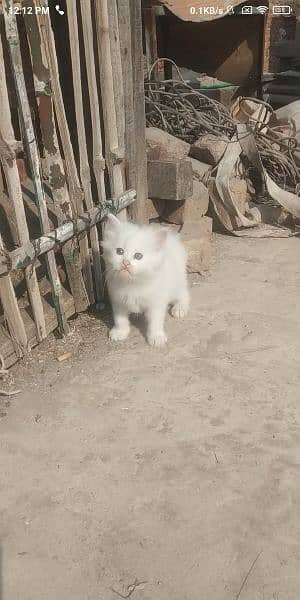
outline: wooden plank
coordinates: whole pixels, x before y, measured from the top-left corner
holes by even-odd
[[[146,55],[147,61],[147,68],[149,73],[151,66],[157,61],[158,57],[157,37],[156,26],[156,8],[152,6],[143,8],[143,18],[145,34]],[[153,70],[153,77],[158,80],[161,75],[158,63]]]
[[[0,156],[4,172],[10,203],[14,210],[18,237],[21,244],[25,244],[29,239],[29,235],[22,195],[22,191],[14,148],[16,145],[11,119],[7,85],[4,62],[2,44],[0,40],[0,103],[1,109],[0,134],[12,151],[10,161]],[[46,335],[45,323],[39,288],[35,269],[28,266],[25,270],[25,277],[36,326],[36,333],[39,340],[45,339]],[[21,327],[21,339],[23,339],[23,333]]]
[[[96,0],[95,2],[96,28],[99,58],[100,78],[101,91],[106,142],[105,149],[106,158],[110,182],[111,194],[113,196],[119,195],[124,191],[123,172],[122,164],[124,157],[124,147],[119,146],[117,115],[116,103],[114,93],[112,56],[110,42],[109,16],[108,7],[108,0]],[[126,219],[126,212],[120,215],[122,219]],[[121,88],[118,93],[123,94],[123,90]],[[116,0],[109,0],[111,2]]]
[[[146,211],[146,204],[148,195],[147,186],[147,165],[145,135],[145,128],[146,126],[145,113],[144,79],[143,58],[142,25],[141,0],[130,0],[131,15],[132,55],[133,87],[134,109],[135,149],[135,179],[134,188],[136,189],[138,201],[132,209],[131,216],[134,221],[141,223],[145,222],[147,218]]]
[[[135,207],[129,208],[128,212],[132,220],[142,223],[147,221],[147,170],[144,127],[145,128],[143,73],[143,55],[141,35],[141,29],[139,33],[139,40],[136,36],[137,30],[133,34],[133,21],[136,25],[136,7],[131,7],[131,0],[118,0],[118,9],[120,44],[123,78],[125,113],[125,140],[126,174],[127,186],[135,188],[139,185],[139,195]],[[140,53],[138,65],[135,55],[136,51]],[[139,85],[136,80],[139,67]],[[140,134],[142,139],[137,139]],[[137,23],[141,27],[141,21]]]
[[[118,14],[119,26],[120,48],[123,77],[124,106],[125,126],[125,146],[126,168],[126,179],[127,187],[134,187],[135,178],[136,144],[135,136],[134,119],[133,86],[132,61],[131,40],[131,21],[129,0],[118,0]],[[130,207],[127,213],[131,213]]]
[[[4,18],[5,28],[13,70],[15,87],[17,94],[19,109],[19,114],[25,139],[32,172],[41,226],[43,233],[49,232],[49,222],[43,187],[41,179],[39,154],[35,137],[30,108],[28,100],[23,70],[19,39],[16,18],[13,12],[13,0],[7,0],[4,6]],[[46,258],[49,276],[51,282],[53,298],[56,309],[60,332],[63,334],[68,332],[68,324],[65,316],[60,282],[56,265],[54,251],[48,253]]]
[[[54,37],[49,16],[39,12],[38,23],[51,79],[51,86],[55,109],[55,113],[62,145],[67,174],[68,186],[73,209],[73,215],[76,217],[84,212],[83,201],[83,192],[80,185],[79,179],[66,116],[62,93],[59,80],[59,75]],[[79,243],[84,279],[90,302],[93,300],[93,283],[88,241],[87,235],[84,235]],[[35,0],[35,5],[40,8],[49,6],[47,0]]]
[[[29,349],[27,337],[22,317],[18,305],[10,275],[6,275],[0,279],[0,297],[3,308],[5,320],[7,321],[11,337],[11,342],[14,348],[15,353],[19,357],[27,353]],[[6,255],[1,236],[0,237],[0,254],[2,257]]]
[[[187,160],[173,161],[155,161],[150,160],[148,163],[148,188],[149,197],[153,198],[177,201],[182,201],[193,195],[193,174],[191,162]]]
[[[53,102],[49,69],[35,14],[25,14],[24,17],[31,55],[34,84],[40,120],[40,127],[42,136],[48,179],[59,224],[73,217],[73,213],[66,181],[63,164],[59,148],[54,117]],[[76,313],[86,310],[89,303],[81,271],[80,255],[77,244],[69,242],[63,246],[63,255],[70,286],[75,301]],[[24,0],[23,5],[27,7],[32,5],[32,0]]]
[[[81,0],[81,11],[83,31],[85,56],[86,62],[87,76],[90,99],[90,104],[92,127],[93,149],[93,169],[97,185],[98,199],[98,203],[105,203],[106,197],[104,174],[105,168],[105,161],[103,156],[102,137],[97,86],[94,51],[93,37],[91,33],[93,29],[91,7],[90,0]]]
[[[86,206],[88,210],[92,209],[94,205],[92,196],[91,181],[91,176],[87,150],[87,146],[83,108],[82,81],[80,58],[77,15],[77,7],[73,0],[67,0],[67,7],[71,56],[72,65],[76,120],[77,125],[81,182],[83,187]],[[103,287],[101,270],[100,251],[97,228],[95,226],[90,228],[90,236],[94,270],[96,299],[97,303],[103,301]],[[93,34],[91,30],[90,36]]]
[[[93,207],[76,220],[69,221],[60,226],[37,239],[28,242],[21,247],[15,250],[10,253],[0,254],[0,275],[6,274],[12,270],[23,269],[34,263],[37,257],[54,250],[54,248],[72,238],[75,234],[78,235],[94,226],[98,222],[104,219],[110,210],[115,213],[123,210],[135,200],[136,196],[135,190],[129,190],[124,193],[112,203],[108,203],[104,206]]]
[[[118,13],[117,0],[109,0],[108,5],[108,14],[109,32],[113,81],[117,126],[119,144],[119,148],[122,153],[123,159],[125,156],[124,154],[125,150],[125,119],[124,104],[123,81],[122,63],[121,59],[120,44],[119,30]]]

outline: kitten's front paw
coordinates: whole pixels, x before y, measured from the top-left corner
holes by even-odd
[[[129,328],[123,328],[113,327],[109,332],[109,336],[110,340],[115,341],[120,341],[124,340],[128,337],[129,333]]]
[[[163,330],[158,332],[156,332],[148,334],[147,339],[148,339],[148,343],[152,346],[161,347],[165,345],[167,341],[167,337]]]
[[[179,302],[175,304],[174,305],[171,309],[171,314],[174,318],[179,319],[183,319],[186,315],[188,311],[188,305],[183,303],[179,303]]]

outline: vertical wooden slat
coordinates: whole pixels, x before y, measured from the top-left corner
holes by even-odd
[[[126,179],[127,187],[131,188],[135,186],[135,173],[136,151],[134,112],[133,89],[132,55],[131,40],[131,17],[129,0],[118,0],[118,14],[119,24],[120,46],[122,66],[123,76],[124,103],[125,125],[125,147],[126,169]],[[131,217],[132,214],[132,207],[128,207],[128,212]]]
[[[137,193],[137,201],[131,211],[131,215],[134,221],[139,222],[146,222],[146,205],[148,192],[147,185],[147,162],[146,153],[145,130],[146,125],[145,114],[144,77],[143,56],[142,29],[142,23],[141,0],[129,0],[131,9],[131,29],[133,85],[135,137],[135,149],[136,155],[135,168],[135,182],[134,187]]]
[[[80,175],[85,197],[86,206],[88,210],[94,207],[91,186],[91,176],[87,150],[87,145],[83,107],[82,82],[80,59],[78,27],[76,4],[73,0],[67,0],[67,10],[72,67],[76,119],[79,145]],[[96,299],[99,303],[103,297],[103,288],[101,271],[100,250],[97,228],[95,226],[90,229],[90,236],[94,270]],[[89,34],[92,36],[92,29]]]
[[[157,61],[158,57],[157,39],[156,22],[156,7],[154,6],[143,8],[143,15],[144,25],[145,39],[146,53],[148,73],[153,64]],[[153,74],[154,78],[159,78],[160,76],[158,64],[154,67]]]
[[[84,212],[83,201],[83,193],[80,184],[66,117],[64,103],[59,78],[59,74],[54,37],[49,16],[39,12],[38,21],[42,41],[50,74],[53,97],[55,109],[55,113],[61,140],[66,168],[68,184],[74,215],[77,217]],[[88,237],[85,233],[79,241],[80,250],[84,279],[88,294],[90,303],[94,302],[93,287],[93,283],[89,251]],[[34,5],[40,8],[49,6],[47,0],[35,0]]]
[[[0,278],[0,296],[5,318],[7,322],[11,337],[15,345],[16,354],[20,357],[28,352],[28,342],[25,328],[16,297],[11,279],[9,275],[6,275]],[[0,253],[5,251],[4,250],[3,242],[0,234]]]
[[[117,126],[119,145],[123,157],[125,151],[125,119],[124,104],[123,81],[123,76],[120,46],[118,14],[117,0],[109,0],[107,4],[108,10],[108,20],[110,44],[111,59],[113,80],[114,95],[115,101]]]
[[[46,233],[50,230],[50,226],[44,192],[42,184],[40,169],[40,163],[37,145],[34,134],[34,130],[33,126],[24,77],[16,18],[13,12],[13,0],[6,0],[3,7],[6,36],[8,41],[10,56],[13,68],[14,80],[18,101],[20,119],[25,138],[32,174],[42,232]],[[50,251],[46,258],[48,270],[52,291],[52,295],[57,317],[59,330],[62,334],[67,333],[69,329],[64,310],[62,291],[56,264],[54,251]]]
[[[132,220],[141,223],[146,222],[147,216],[146,206],[147,194],[147,171],[145,137],[145,116],[144,101],[142,33],[141,11],[132,6],[131,0],[118,0],[118,10],[121,52],[124,88],[125,114],[125,137],[127,186],[138,190],[136,205],[129,207],[128,211]],[[135,1],[139,4],[139,0]]]
[[[93,149],[93,168],[97,186],[99,202],[103,203],[106,199],[105,182],[104,178],[105,162],[103,155],[102,138],[98,96],[96,75],[94,51],[93,38],[91,34],[93,30],[92,23],[92,16],[90,0],[81,0],[81,12],[83,31],[85,54],[90,103],[92,127]]]
[[[35,91],[37,99],[40,121],[40,126],[42,137],[49,184],[52,194],[59,224],[74,217],[66,181],[62,159],[59,149],[54,116],[50,74],[38,26],[36,14],[25,14],[24,17],[31,55]],[[86,311],[89,303],[82,275],[78,244],[71,241],[63,245],[62,250],[69,282],[74,301],[76,312]],[[32,0],[25,0],[22,6],[32,6]]]
[[[29,241],[29,234],[26,219],[21,186],[15,153],[12,147],[14,144],[14,132],[12,126],[4,61],[2,44],[0,39],[0,105],[1,109],[0,130],[1,137],[6,140],[12,149],[11,160],[2,160],[9,198],[11,203],[14,207],[18,236],[20,244],[22,245]],[[28,265],[25,271],[25,276],[36,328],[36,334],[39,341],[46,337],[46,329],[42,303],[37,279],[35,269],[33,265]]]
[[[110,43],[109,17],[108,14],[108,0],[101,0],[95,0],[96,24],[99,60],[101,91],[105,134],[106,138],[105,151],[110,181],[111,191],[112,198],[120,195],[124,189],[122,162],[124,157],[124,147],[120,148],[119,143],[116,104],[114,94],[112,57]],[[124,211],[119,215],[126,220],[126,215]],[[123,94],[123,90],[121,88],[118,93]],[[115,0],[109,0],[111,2],[115,2]]]

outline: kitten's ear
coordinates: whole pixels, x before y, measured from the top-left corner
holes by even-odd
[[[166,227],[165,229],[161,228],[155,233],[155,237],[156,245],[157,249],[162,249],[166,241],[168,234],[168,230]]]
[[[119,227],[121,223],[117,217],[111,213],[109,213],[106,218],[105,226],[105,230],[110,231],[116,231]]]

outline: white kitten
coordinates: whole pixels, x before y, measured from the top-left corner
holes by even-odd
[[[103,244],[108,289],[112,305],[114,317],[114,326],[109,332],[110,339],[116,341],[123,340],[128,336],[130,327],[129,320],[129,313],[144,313],[147,321],[147,338],[150,345],[161,346],[165,344],[167,340],[164,330],[164,321],[169,305],[172,305],[171,314],[176,318],[183,318],[188,311],[189,303],[189,296],[186,271],[186,254],[178,235],[165,228],[153,225],[140,226],[126,222],[120,222],[114,215],[109,215],[105,228]]]

